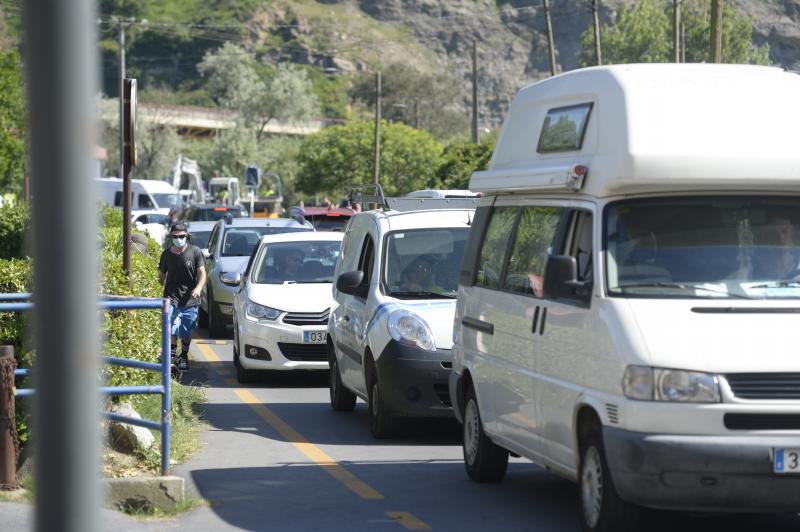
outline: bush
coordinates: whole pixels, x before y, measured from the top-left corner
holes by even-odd
[[[25,237],[28,232],[30,224],[29,210],[26,204],[22,203],[0,207],[0,259],[7,259],[20,258],[25,256]],[[3,283],[3,278],[0,276],[0,283]]]

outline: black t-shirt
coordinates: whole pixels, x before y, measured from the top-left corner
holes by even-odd
[[[191,299],[191,292],[197,286],[199,279],[199,268],[204,267],[204,258],[200,249],[190,243],[182,253],[174,253],[171,247],[162,252],[159,263],[159,271],[166,274],[166,280],[164,288],[164,296],[170,299],[173,305],[179,307],[198,306],[200,302],[199,298]]]

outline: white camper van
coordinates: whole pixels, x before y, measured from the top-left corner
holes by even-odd
[[[157,180],[146,180],[132,179],[132,187],[133,197],[132,210],[156,210],[163,214],[169,214],[171,210],[181,205],[181,199],[177,190],[168,182]],[[123,181],[118,178],[108,177],[95,179],[99,200],[111,206],[123,207]]]
[[[798,147],[800,76],[774,68],[733,65],[650,65],[592,67],[560,75],[523,88],[513,100],[488,171],[474,173],[469,189],[483,194],[471,231],[460,279],[454,330],[453,367],[449,387],[455,413],[463,423],[465,468],[476,481],[500,481],[505,472],[509,452],[528,458],[555,473],[578,482],[584,530],[637,530],[638,506],[701,511],[800,511],[800,151]]]

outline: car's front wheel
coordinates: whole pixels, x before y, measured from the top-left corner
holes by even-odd
[[[345,388],[342,382],[341,375],[336,356],[333,346],[328,345],[329,355],[329,391],[331,407],[336,411],[353,411],[356,403],[356,396],[349,390]]]
[[[396,420],[390,415],[383,399],[383,396],[377,373],[373,366],[370,374],[368,399],[369,397],[369,413],[372,433],[375,438],[382,439],[394,436],[396,432]]]
[[[483,427],[474,387],[470,385],[466,397],[463,425],[463,453],[467,475],[476,482],[499,482],[504,478],[507,468],[509,454],[507,450],[495,444],[485,433]]]
[[[579,495],[580,499],[582,529],[586,532],[632,532],[638,529],[639,508],[620,499],[613,483],[605,456],[601,430],[598,426],[593,426],[580,441]]]

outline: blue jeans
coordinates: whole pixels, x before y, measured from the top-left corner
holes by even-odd
[[[176,307],[170,304],[169,311],[169,318],[171,326],[171,334],[173,338],[179,337],[184,340],[188,341],[192,332],[197,325],[198,315],[198,306],[182,307]]]

